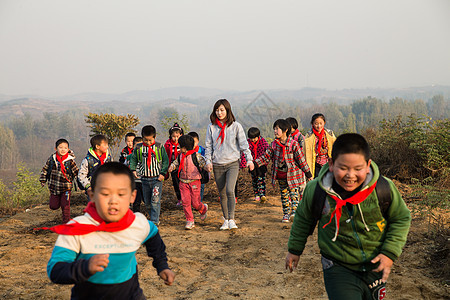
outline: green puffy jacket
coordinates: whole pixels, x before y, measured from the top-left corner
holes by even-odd
[[[362,271],[372,270],[375,266],[370,261],[380,253],[385,255],[394,261],[400,255],[405,244],[411,221],[410,212],[394,184],[389,180],[392,201],[384,219],[379,207],[377,196],[375,190],[361,203],[353,206],[353,217],[346,206],[342,206],[342,215],[340,219],[340,227],[336,241],[332,241],[336,234],[336,221],[334,217],[329,225],[324,228],[322,227],[330,221],[331,214],[335,208],[336,202],[331,197],[327,196],[321,218],[318,223],[318,243],[322,255],[341,265],[353,270]],[[291,230],[288,245],[289,252],[296,255],[300,255],[304,249],[313,219],[313,215],[311,211],[315,189],[317,184],[329,194],[337,195],[331,188],[333,180],[333,174],[328,171],[328,163],[322,169],[318,178],[307,184],[303,194],[303,198],[298,207]],[[376,182],[380,175],[377,165],[372,161],[371,170],[362,187],[370,186]]]

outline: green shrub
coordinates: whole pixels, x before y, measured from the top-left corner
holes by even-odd
[[[34,174],[26,168],[23,164],[19,164],[18,169],[16,176],[16,180],[13,184],[14,186],[12,196],[12,205],[15,207],[26,207],[31,205],[38,204],[42,203],[47,196],[47,188],[41,186],[39,180],[39,176]]]
[[[419,117],[411,115],[406,118],[399,116],[395,119],[385,120],[382,121],[378,130],[367,130],[363,133],[371,146],[371,157],[378,164],[383,175],[405,181],[410,181],[411,178],[417,178],[422,180],[430,176],[432,182],[436,183],[443,180],[446,176],[450,167],[450,126],[448,119],[440,120],[433,120],[427,116]]]

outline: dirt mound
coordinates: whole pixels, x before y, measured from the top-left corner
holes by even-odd
[[[154,299],[327,299],[323,281],[316,235],[310,237],[298,269],[290,274],[283,269],[287,242],[291,224],[281,223],[282,212],[279,196],[271,196],[266,204],[255,203],[242,184],[235,218],[240,229],[233,231],[218,231],[222,222],[220,209],[214,184],[208,184],[204,199],[210,207],[207,220],[200,222],[196,213],[196,227],[190,231],[184,230],[184,215],[181,208],[176,206],[171,186],[166,182],[164,186],[163,210],[161,214],[160,232],[166,244],[171,266],[177,275],[175,284],[168,288],[158,278],[143,247],[137,253],[140,283],[147,297]],[[52,251],[57,235],[47,231],[32,231],[36,227],[56,225],[61,221],[61,211],[51,211],[45,204],[7,219],[0,223],[0,299],[69,299],[71,285],[55,285],[50,282],[46,274],[46,265]],[[413,221],[404,253],[395,264],[388,282],[388,299],[449,299],[450,287],[442,283],[443,279],[435,276],[431,262],[434,258],[428,254],[434,242],[426,238],[426,224],[418,218]],[[83,194],[74,194],[72,205],[72,216],[81,214],[86,203]],[[239,183],[246,183],[248,179],[242,174]],[[271,186],[270,193],[279,194]]]

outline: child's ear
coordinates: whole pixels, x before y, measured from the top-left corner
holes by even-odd
[[[331,172],[333,172],[333,167],[334,167],[332,158],[328,158],[329,170]]]
[[[94,202],[93,198],[94,200],[94,193],[92,189],[93,188],[91,188],[87,190],[87,192],[89,196],[89,198],[90,198],[92,202]]]
[[[371,160],[370,158],[368,161],[366,171],[368,175],[370,172]]]
[[[137,194],[137,190],[135,189],[132,193],[131,197],[130,204],[135,202],[135,199]]]

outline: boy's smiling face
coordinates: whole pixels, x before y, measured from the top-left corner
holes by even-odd
[[[136,190],[132,191],[130,178],[124,174],[103,173],[98,176],[94,192],[89,190],[89,195],[96,205],[97,214],[107,223],[119,221],[128,211],[130,203],[134,202],[136,194]]]
[[[69,145],[66,143],[61,143],[56,147],[56,151],[58,155],[62,157],[63,156],[68,153],[69,149]]]
[[[144,144],[150,145],[154,143],[155,141],[155,136],[144,136],[143,139],[143,143],[146,143]]]
[[[366,162],[364,155],[359,153],[349,153],[345,154],[340,154],[334,162],[331,159],[329,162],[329,169],[333,174],[336,181],[341,187],[347,191],[353,191],[363,183],[366,179],[367,175],[370,171],[370,166],[371,160]]]
[[[107,153],[108,149],[108,142],[104,141],[102,141],[99,146],[98,144],[96,147],[96,152],[101,154],[106,153]]]

